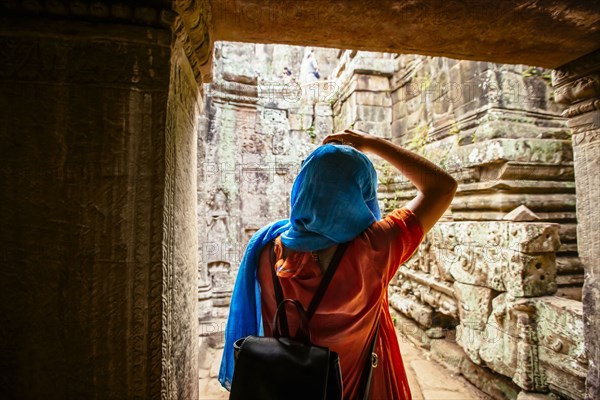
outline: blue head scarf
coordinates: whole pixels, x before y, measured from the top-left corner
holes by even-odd
[[[305,160],[292,188],[290,219],[279,220],[262,228],[254,234],[249,242],[240,265],[233,291],[225,334],[225,344],[219,376],[219,380],[226,389],[230,389],[234,369],[233,344],[237,339],[250,335],[262,334],[261,302],[259,285],[256,274],[260,254],[265,245],[279,236],[285,246],[297,251],[316,251],[351,240],[381,218],[377,198],[377,175],[372,163],[364,154],[349,146],[328,144],[319,147]]]

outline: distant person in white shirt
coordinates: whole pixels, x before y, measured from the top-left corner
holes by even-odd
[[[310,52],[306,56],[303,63],[303,68],[301,69],[305,71],[305,82],[312,82],[316,81],[320,78],[319,67],[318,63],[314,55],[314,51],[310,49]]]

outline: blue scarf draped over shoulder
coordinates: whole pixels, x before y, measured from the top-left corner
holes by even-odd
[[[225,332],[225,345],[218,379],[226,389],[230,390],[234,368],[233,344],[237,339],[251,335],[263,335],[262,322],[260,289],[256,273],[261,251],[268,243],[279,236],[285,246],[297,251],[317,251],[339,243],[350,241],[381,218],[377,198],[377,175],[372,163],[364,154],[349,146],[328,144],[319,147],[306,158],[292,187],[290,219],[279,220],[262,228],[254,234],[249,242],[239,268],[231,300],[229,314]]]

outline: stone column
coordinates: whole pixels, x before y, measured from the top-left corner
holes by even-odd
[[[553,71],[553,82],[556,101],[571,106],[564,112],[569,118],[568,124],[572,131],[572,137],[577,200],[577,225],[578,251],[585,268],[585,279],[583,293],[584,327],[586,347],[589,364],[589,369],[586,384],[586,398],[600,398],[600,342],[598,335],[600,328],[600,238],[599,234],[600,218],[599,206],[600,202],[600,51],[596,51],[569,63]]]
[[[17,10],[14,17],[0,19],[0,153],[0,239],[2,249],[0,271],[0,314],[3,322],[0,332],[0,398],[45,399],[145,399],[198,398],[198,384],[196,268],[195,171],[196,80],[179,44],[173,44],[170,25],[159,20],[162,10],[75,2],[65,8],[58,2],[31,2],[22,7],[42,6],[34,19]],[[71,13],[71,20],[43,19],[43,13]],[[131,15],[132,25],[109,23]],[[79,22],[74,19],[81,16],[93,22]]]

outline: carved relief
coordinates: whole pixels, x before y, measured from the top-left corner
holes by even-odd
[[[233,286],[233,280],[231,276],[231,264],[228,262],[220,261],[208,263],[208,270],[211,277],[211,285],[212,291],[214,295],[227,294],[231,293]]]
[[[218,244],[226,245],[230,242],[229,227],[229,206],[228,201],[229,195],[227,190],[223,188],[217,188],[212,190],[208,197],[207,204],[209,208],[206,219],[207,229],[207,237],[208,241]]]
[[[246,133],[243,138],[243,142],[242,147],[243,152],[249,154],[265,154],[267,147],[265,143],[262,135],[251,133]]]
[[[595,97],[600,93],[600,75],[592,75],[590,76],[585,76],[555,89],[554,93],[555,101],[564,104],[570,104],[577,101]]]
[[[203,261],[206,262],[208,274],[210,278],[212,292],[214,297],[223,298],[223,301],[212,302],[216,306],[223,306],[229,304],[228,297],[232,290],[233,286],[233,278],[231,275],[231,264],[229,259],[233,256],[230,248],[231,244],[229,224],[230,213],[229,204],[229,192],[221,186],[212,190],[208,197],[207,203],[208,207],[206,219],[207,231],[207,240],[203,249],[204,257]]]

